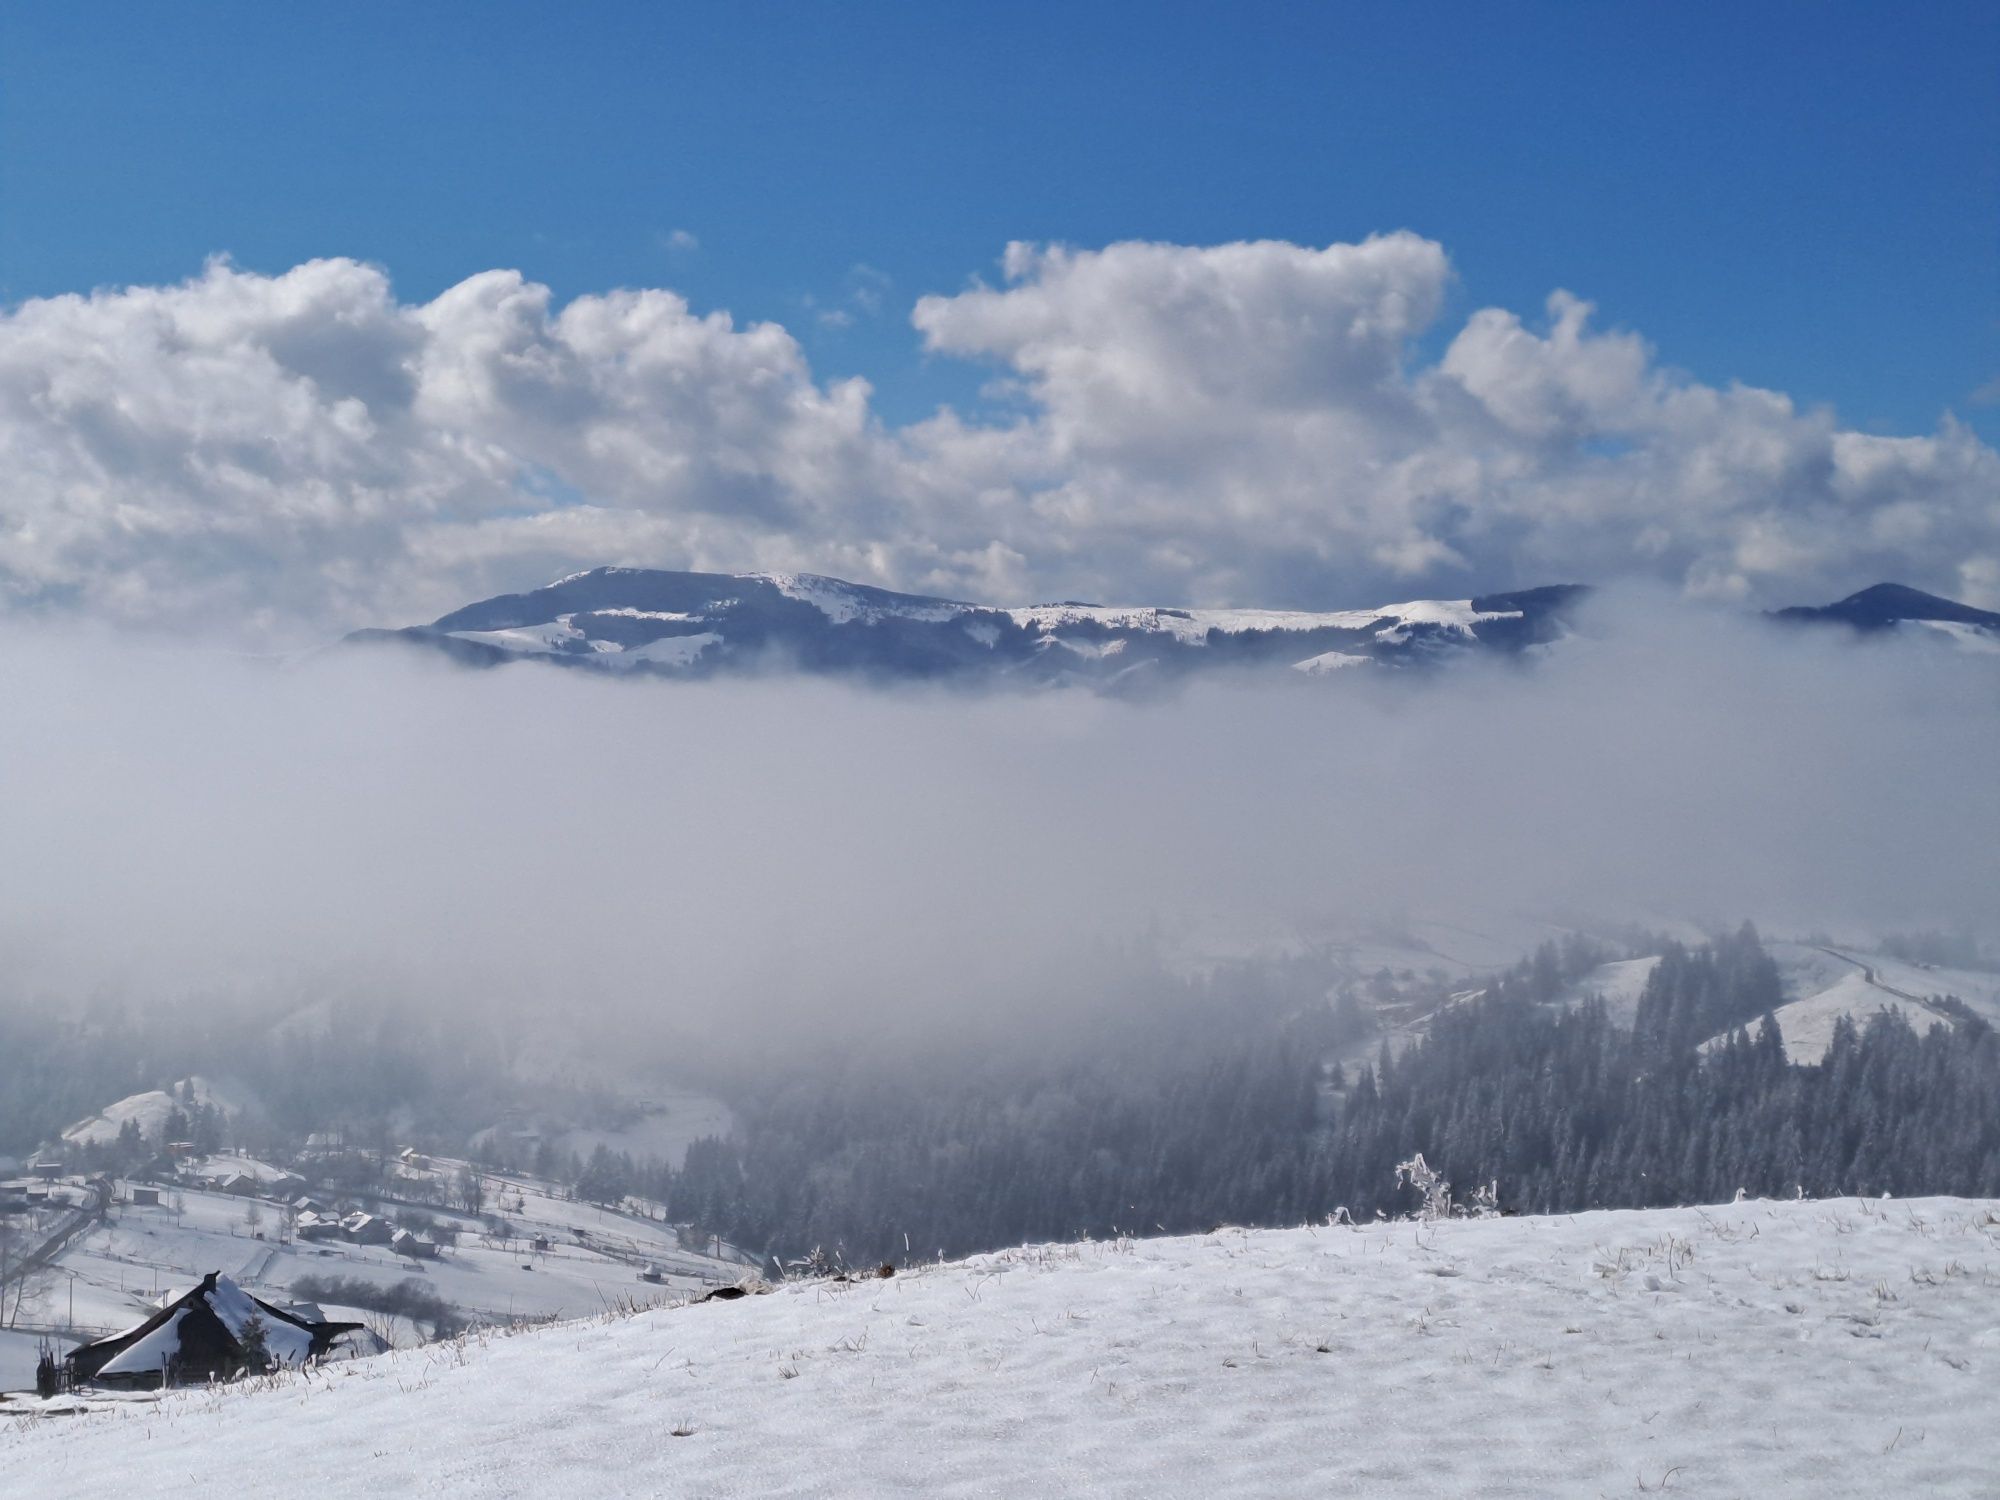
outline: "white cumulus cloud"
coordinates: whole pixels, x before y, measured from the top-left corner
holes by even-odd
[[[1452,273],[1442,246],[1402,232],[1351,245],[1009,247],[1000,283],[918,301],[913,323],[929,351],[991,366],[989,401],[898,428],[880,420],[865,380],[820,380],[785,328],[696,311],[670,290],[618,291],[566,303],[512,271],[484,271],[422,305],[400,302],[380,268],[328,259],[268,277],[216,262],[185,284],[30,300],[0,313],[0,607],[271,642],[310,640],[349,626],[421,619],[475,596],[606,561],[696,568],[805,567],[884,584],[993,599],[1083,596],[1152,602],[1362,604],[1380,596],[1643,574],[1705,596],[1796,600],[1888,577],[2000,605],[2000,456],[1949,418],[1927,436],[1856,433],[1776,392],[1707,385],[1665,367],[1637,334],[1597,329],[1588,304],[1559,292],[1532,321],[1498,308],[1473,312],[1434,361],[1412,352],[1440,318]]]

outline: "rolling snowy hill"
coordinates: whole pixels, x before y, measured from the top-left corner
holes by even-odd
[[[1811,1064],[1825,1058],[1836,1024],[1844,1017],[1860,1027],[1883,1010],[1899,1015],[1918,1031],[1959,1024],[1952,1013],[1937,1003],[1939,997],[1951,996],[1989,1024],[2000,1024],[2000,975],[1908,963],[1879,952],[1803,943],[1772,943],[1770,949],[1793,999],[1775,1012],[1790,1060]]]
[[[125,1097],[61,1131],[63,1141],[76,1145],[105,1145],[115,1142],[128,1123],[149,1140],[161,1140],[166,1123],[182,1103],[164,1090],[151,1090]],[[230,1117],[241,1113],[244,1107],[235,1090],[223,1089],[204,1077],[187,1079],[189,1103],[209,1106]]]
[[[1847,1200],[1532,1218],[1385,1224],[1029,1248],[852,1284],[798,1283],[734,1302],[693,1305],[385,1356],[259,1389],[176,1394],[57,1422],[24,1418],[0,1428],[0,1462],[50,1498],[123,1492],[138,1475],[195,1476],[203,1493],[250,1493],[277,1475],[311,1475],[315,1494],[845,1496],[1594,1496],[1660,1492],[1691,1496],[1991,1495],[2000,1452],[1989,1392],[2000,1363],[2000,1204],[1951,1199]]]
[[[1918,1031],[1959,1024],[1946,996],[1990,1024],[2000,1025],[2000,974],[1912,963],[1872,949],[1775,940],[1766,945],[1780,975],[1788,1001],[1773,1012],[1791,1062],[1814,1064],[1825,1058],[1836,1024],[1844,1018],[1860,1028],[1881,1011],[1896,1014]],[[1568,987],[1558,1003],[1575,1004],[1592,997],[1602,1000],[1611,1019],[1620,1026],[1632,1026],[1643,990],[1659,958],[1649,956],[1603,964]],[[1725,1038],[1717,1036],[1706,1045],[1719,1045]]]

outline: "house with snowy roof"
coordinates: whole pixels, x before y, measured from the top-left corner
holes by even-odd
[[[233,1281],[212,1271],[196,1288],[169,1300],[145,1320],[118,1334],[76,1347],[66,1357],[71,1383],[131,1389],[231,1378],[258,1367],[298,1368],[323,1358],[343,1335],[360,1330],[362,1324],[309,1320],[251,1296]],[[261,1335],[262,1359],[256,1352]]]
[[[340,1238],[344,1228],[339,1220],[311,1211],[302,1211],[295,1217],[293,1231],[296,1238],[303,1241],[316,1241]]]
[[[361,1244],[389,1244],[395,1229],[387,1220],[358,1210],[342,1221],[342,1231],[348,1239]]]
[[[436,1258],[437,1246],[429,1238],[415,1234],[404,1228],[396,1228],[391,1238],[390,1247],[395,1253],[411,1258],[423,1259]]]

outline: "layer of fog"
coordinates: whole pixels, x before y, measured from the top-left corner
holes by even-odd
[[[800,678],[710,685],[616,681],[527,666],[482,674],[385,653],[335,652],[283,667],[122,643],[15,633],[0,650],[6,709],[0,728],[0,989],[41,1003],[267,989],[277,1009],[344,986],[481,1012],[520,1005],[565,1025],[811,1038],[831,1026],[990,1018],[1064,991],[1060,977],[1109,944],[1238,919],[1310,929],[1469,911],[1612,920],[1757,920],[1776,929],[1971,926],[1992,937],[2000,862],[2000,671],[1947,650],[1792,632],[1626,596],[1600,604],[1586,634],[1526,668],[1466,663],[1434,676],[1355,672],[1335,681],[1199,685],[1160,701],[860,689]]]

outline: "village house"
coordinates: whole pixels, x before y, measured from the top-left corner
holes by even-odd
[[[397,1228],[390,1239],[390,1246],[394,1252],[411,1258],[422,1259],[436,1258],[438,1247],[430,1240],[405,1229]]]
[[[301,1241],[323,1241],[341,1238],[344,1228],[339,1220],[310,1211],[299,1213],[294,1222],[293,1229],[295,1238]]]
[[[358,1244],[389,1244],[395,1232],[387,1220],[364,1212],[357,1212],[342,1221],[341,1229],[347,1238]]]
[[[342,1335],[362,1329],[360,1324],[308,1320],[251,1296],[231,1280],[212,1271],[196,1288],[170,1300],[144,1320],[121,1333],[74,1348],[65,1358],[71,1382],[137,1390],[232,1377],[260,1367],[298,1368],[323,1358]]]

